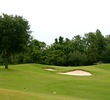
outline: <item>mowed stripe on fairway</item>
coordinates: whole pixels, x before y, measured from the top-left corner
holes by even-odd
[[[4,89],[0,88],[0,100],[87,100],[87,99],[73,98],[75,97],[64,96],[52,94],[51,95],[47,94],[33,93],[26,92],[24,91],[25,92],[21,91],[14,90]]]

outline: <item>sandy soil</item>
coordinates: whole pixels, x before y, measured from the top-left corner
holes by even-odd
[[[51,68],[48,68],[44,70],[52,71],[56,71],[56,70]]]
[[[88,72],[81,70],[76,70],[72,71],[63,73],[58,73],[61,74],[71,75],[82,76],[91,76],[92,74]]]

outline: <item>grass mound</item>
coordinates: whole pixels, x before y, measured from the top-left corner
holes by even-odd
[[[5,70],[3,66],[0,66],[0,100],[110,100],[110,96],[109,95],[110,91],[109,87],[110,89],[110,69],[110,64],[103,64],[99,65],[78,67],[78,68],[79,69],[84,70],[85,70],[92,73],[93,75],[90,77],[82,77],[65,75],[59,74],[55,74],[61,72],[66,72],[72,70],[76,70],[77,68],[77,67],[65,67],[50,66],[37,64],[22,64],[20,65],[10,65],[9,67],[10,69],[9,70]],[[55,71],[51,71],[43,70],[47,68],[53,68],[57,70]]]

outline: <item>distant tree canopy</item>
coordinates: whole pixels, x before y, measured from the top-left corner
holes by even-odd
[[[0,49],[1,57],[2,57],[5,64],[5,68],[8,69],[8,65],[9,61],[14,54],[21,52],[25,50],[27,45],[29,42],[30,37],[30,33],[29,31],[30,27],[27,20],[20,16],[14,15],[16,16],[11,15],[3,14],[0,17]]]
[[[17,63],[36,63],[52,65],[63,66],[73,66],[90,65],[95,64],[99,62],[110,63],[110,35],[108,35],[104,37],[101,32],[101,31],[97,29],[96,32],[92,32],[86,33],[83,37],[79,35],[73,37],[71,40],[67,38],[65,39],[61,36],[58,37],[60,38],[56,38],[54,43],[48,46],[43,42],[39,41],[35,39],[31,41],[26,52],[16,56],[16,59]]]
[[[59,38],[55,38],[55,42],[54,43],[50,45],[46,45],[46,43],[40,41],[35,39],[29,39],[31,38],[30,33],[30,27],[27,20],[20,16],[16,16],[4,14],[1,16],[0,17],[0,64],[4,64],[5,62],[5,68],[8,68],[8,63],[14,64],[15,62],[16,64],[23,63],[35,63],[52,65],[63,66],[75,66],[90,65],[95,64],[99,62],[110,63],[110,35],[104,36],[102,34],[100,30],[98,29],[97,28],[96,32],[89,32],[87,33],[83,36],[78,35],[74,36],[71,40],[67,38],[64,39],[62,36],[59,36]],[[44,38],[46,37],[41,37]],[[11,58],[11,63],[10,61]]]

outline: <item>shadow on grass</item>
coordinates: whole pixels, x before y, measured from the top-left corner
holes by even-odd
[[[0,71],[19,71],[19,70],[12,68],[11,67],[10,65],[8,69],[7,68],[6,70],[4,66],[0,66]]]

